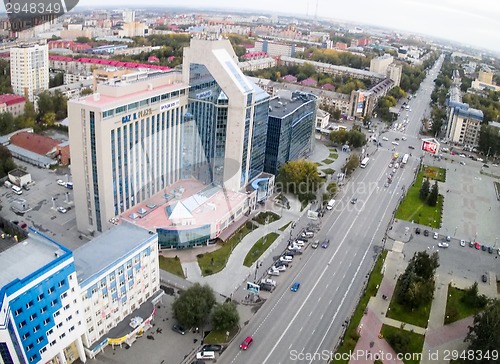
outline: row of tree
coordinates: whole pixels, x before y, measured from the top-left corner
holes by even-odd
[[[436,206],[438,201],[439,194],[438,185],[437,181],[435,181],[431,188],[429,179],[427,177],[422,183],[421,187],[419,191],[419,196],[421,200],[425,202],[430,206]]]
[[[210,321],[213,330],[224,331],[230,331],[239,325],[239,314],[235,304],[230,301],[225,302],[221,304],[216,303],[215,295],[213,289],[207,285],[201,285],[197,282],[193,286],[182,292],[178,298],[173,303],[172,307],[174,318],[182,325],[188,328],[201,327]]]
[[[1,145],[0,146],[0,178],[2,178],[7,175],[8,172],[16,168],[14,161],[10,152],[5,146]]]
[[[484,124],[481,127],[480,131],[478,145],[479,143],[479,151],[485,155],[490,156],[500,155],[500,128],[490,125]]]
[[[367,143],[366,135],[360,131],[359,128],[354,128],[348,131],[344,129],[340,129],[336,131],[332,131],[330,134],[330,139],[333,143],[341,145],[347,144],[355,148],[361,147]]]

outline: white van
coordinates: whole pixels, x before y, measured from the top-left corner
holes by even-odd
[[[215,352],[213,351],[201,351],[203,352],[198,352],[196,355],[196,359],[199,360],[215,360]]]
[[[21,195],[22,193],[22,188],[19,187],[15,185],[12,186],[12,191],[18,195]]]
[[[327,208],[326,206],[327,210],[332,210],[334,205],[336,201],[335,199],[331,199],[328,203]]]
[[[307,231],[307,230],[302,233],[302,237],[306,238],[310,238],[314,236],[314,233],[311,231]]]

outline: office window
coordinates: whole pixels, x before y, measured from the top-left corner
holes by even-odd
[[[53,333],[53,329],[51,329],[47,331],[47,336],[51,335]]]
[[[37,315],[36,312],[34,315],[33,313],[30,317],[30,321],[32,321],[36,319]]]
[[[44,294],[43,293],[41,294],[37,297],[38,302],[39,302],[44,299]]]
[[[62,339],[67,335],[64,333],[60,335],[59,338]]]
[[[29,336],[30,338],[30,333],[28,332],[29,333],[25,333],[22,337],[23,340],[26,340]]]
[[[43,323],[44,325],[48,325],[46,324],[50,323],[51,319],[50,321],[50,318],[48,318],[44,320]]]
[[[32,343],[26,346],[26,350],[28,351],[32,349],[34,345]]]
[[[40,329],[40,325],[36,325],[33,329],[34,334],[35,333]]]
[[[62,322],[58,324],[57,323],[56,328],[58,328],[62,327],[63,323]]]
[[[22,308],[17,308],[19,309],[15,310],[15,315],[16,317],[23,312]]]
[[[53,340],[50,344],[50,346],[54,346],[56,344],[56,340]]]
[[[59,287],[63,287],[65,283],[65,280],[63,280],[59,282],[58,285]]]
[[[65,294],[64,292],[61,296],[61,300],[62,299],[66,298],[68,294],[67,293],[66,291]]]
[[[39,353],[40,351],[40,354],[42,354],[48,349],[46,347],[42,347],[44,348],[40,349]]]
[[[50,289],[49,287],[48,294],[52,294],[55,290],[55,287],[51,287]]]
[[[51,301],[51,307],[54,307],[58,302],[56,298],[55,300]]]
[[[76,328],[73,326],[71,327],[70,327],[68,331],[71,332]]]
[[[24,320],[18,324],[18,327],[21,328],[25,326],[26,325],[26,321]]]
[[[68,316],[68,318],[67,316],[66,321],[70,321],[72,319],[72,315]]]
[[[33,301],[29,301],[26,305],[27,310],[28,309],[33,306]]]
[[[47,306],[45,306],[41,308],[40,313],[42,313],[42,314],[47,311]]]
[[[43,341],[43,337],[39,337],[36,342],[37,342],[37,344],[41,343]]]

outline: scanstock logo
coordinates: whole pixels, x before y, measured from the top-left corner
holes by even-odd
[[[10,31],[21,31],[52,21],[56,18],[61,16],[73,9],[78,4],[78,0],[4,0],[5,9],[10,23]]]

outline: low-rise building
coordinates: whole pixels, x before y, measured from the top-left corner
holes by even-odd
[[[24,114],[24,109],[26,98],[22,96],[11,94],[2,94],[0,97],[0,112],[7,112],[11,113],[15,117]]]
[[[316,119],[316,128],[322,129],[326,129],[328,126],[330,118],[330,113],[320,109],[317,110]]]

